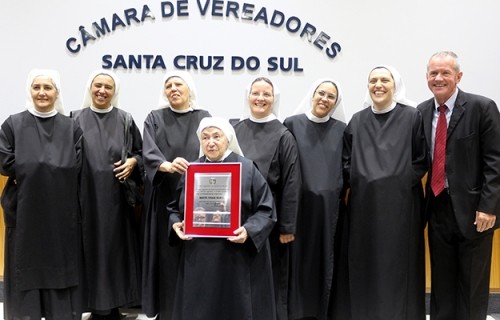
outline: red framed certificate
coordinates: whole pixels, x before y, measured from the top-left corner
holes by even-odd
[[[187,169],[185,183],[185,212],[184,216],[185,226],[185,235],[192,237],[229,237],[234,236],[234,231],[240,226],[241,216],[241,163],[191,163]]]

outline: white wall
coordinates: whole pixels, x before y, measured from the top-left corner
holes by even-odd
[[[462,0],[380,1],[358,0],[272,0],[246,0],[255,6],[255,15],[264,6],[270,15],[276,9],[287,17],[296,16],[303,24],[308,22],[331,37],[327,45],[337,41],[343,49],[333,60],[305,39],[284,29],[246,20],[229,17],[217,17],[209,13],[202,17],[196,1],[190,0],[187,6],[188,17],[161,18],[161,1],[77,1],[50,0],[46,1],[1,1],[0,6],[0,55],[3,71],[0,89],[0,123],[9,115],[24,109],[26,76],[31,68],[54,68],[61,72],[66,113],[79,108],[90,71],[102,67],[102,55],[162,55],[168,70],[174,70],[172,59],[179,55],[224,56],[224,70],[192,71],[199,94],[199,102],[213,114],[228,117],[238,117],[242,111],[244,89],[257,75],[269,76],[281,90],[281,117],[286,117],[294,110],[313,81],[320,77],[330,76],[340,81],[348,118],[361,107],[366,87],[368,71],[377,64],[390,64],[399,70],[406,84],[408,98],[419,102],[431,96],[426,84],[425,75],[426,62],[431,54],[439,50],[453,50],[459,55],[464,76],[460,87],[466,91],[482,94],[500,102],[500,82],[497,77],[500,70],[500,2],[493,0],[470,1]],[[145,69],[144,64],[142,69],[115,69],[122,82],[121,98],[122,108],[132,112],[137,123],[141,126],[148,112],[156,107],[165,69]],[[122,27],[91,42],[75,55],[66,49],[66,41],[72,37],[79,39],[79,26],[93,33],[92,24],[104,18],[111,25],[113,13],[125,20],[124,10],[135,8],[141,15],[144,4],[148,6],[156,19],[146,19],[143,23]],[[284,57],[296,57],[303,72],[268,72],[266,60],[271,56]],[[230,56],[257,56],[262,64],[258,71],[242,71],[230,70]],[[221,2],[225,8],[228,3],[243,5],[245,1]],[[202,5],[209,0],[199,0]]]

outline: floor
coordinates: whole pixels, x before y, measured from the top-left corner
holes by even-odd
[[[133,309],[122,309],[121,311],[123,315],[127,316],[121,320],[152,320],[155,318],[149,318],[145,315],[139,313],[139,310]],[[0,320],[3,320],[3,303],[0,303]],[[90,313],[86,313],[82,315],[82,320],[86,320],[90,317]]]
[[[149,318],[144,315],[139,313],[139,310],[131,309],[124,309],[120,311],[126,316],[123,320],[152,320],[155,318]],[[488,316],[486,320],[500,320],[500,314],[493,314]],[[3,319],[3,303],[0,303],[0,319]],[[90,314],[87,313],[82,316],[82,320],[86,320],[89,318]],[[427,319],[429,319],[429,316],[427,316]]]
[[[127,317],[121,319],[124,320],[152,320],[155,318],[149,318],[145,315],[143,314],[139,314],[140,310],[130,309],[123,309],[122,308],[121,313]],[[90,317],[90,313],[87,313],[82,316],[82,320],[86,320]]]

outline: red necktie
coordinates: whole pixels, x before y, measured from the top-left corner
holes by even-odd
[[[445,114],[447,107],[446,105],[442,105],[438,107],[439,113],[435,134],[434,151],[432,166],[431,185],[432,190],[435,196],[437,196],[444,190],[445,186],[445,170],[446,150],[447,128],[447,122]]]

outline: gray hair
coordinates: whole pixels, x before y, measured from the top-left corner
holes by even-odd
[[[452,51],[440,51],[435,53],[430,57],[429,61],[436,57],[441,58],[445,58],[449,57],[453,60],[454,64],[454,66],[453,67],[456,72],[460,72],[460,65],[458,61],[458,55]]]

